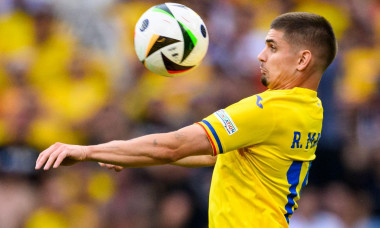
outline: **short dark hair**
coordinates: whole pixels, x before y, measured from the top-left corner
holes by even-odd
[[[336,56],[337,48],[337,43],[331,24],[323,17],[317,14],[302,12],[289,12],[291,13],[286,13],[279,16],[273,20],[270,27],[272,29],[284,31],[284,39],[292,45],[299,46],[303,46],[307,48],[312,48],[312,53],[317,55],[321,62],[324,71],[329,66]]]

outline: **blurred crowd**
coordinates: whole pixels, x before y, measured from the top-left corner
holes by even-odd
[[[264,46],[264,40],[271,21],[279,14],[290,11],[304,11],[317,13],[324,16],[332,23],[339,42],[338,56],[323,76],[318,93],[325,109],[322,136],[317,149],[317,157],[310,172],[308,186],[303,190],[299,208],[290,221],[290,227],[359,228],[380,227],[380,0],[374,0],[186,0],[176,0],[195,10],[205,21],[210,39],[210,45],[206,58],[198,68],[180,77],[170,78],[155,75],[144,68],[134,52],[133,39],[134,26],[141,14],[152,6],[163,2],[155,0],[64,0],[0,0],[0,228],[26,228],[166,228],[207,227],[208,196],[213,167],[191,169],[172,166],[128,169],[118,173],[107,170],[94,163],[85,163],[46,172],[33,170],[39,152],[55,142],[79,144],[97,144],[117,139],[121,140],[146,134],[171,131],[198,121],[219,109],[265,89],[260,83],[257,56]]]

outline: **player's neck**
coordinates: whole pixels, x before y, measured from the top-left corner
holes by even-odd
[[[302,77],[297,86],[296,87],[306,88],[312,90],[317,91],[322,75],[323,74],[315,73],[310,75],[309,75],[306,77]]]
[[[269,89],[276,90],[292,89],[296,87],[299,87],[308,89],[312,90],[317,91],[321,77],[321,75],[317,74],[311,74],[309,75],[301,75],[293,80],[281,83],[281,84],[274,85],[273,87],[269,87]]]

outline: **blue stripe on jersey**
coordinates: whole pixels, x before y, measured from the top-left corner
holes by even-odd
[[[298,195],[296,188],[299,183],[300,175],[303,162],[301,161],[294,161],[290,167],[287,173],[287,178],[288,182],[291,186],[289,188],[290,193],[287,197],[288,201],[285,207],[286,212],[285,217],[288,223],[289,223],[289,216],[290,216],[294,213],[293,211],[293,207],[295,204],[294,198]]]
[[[219,149],[219,153],[221,154],[223,153],[223,149],[221,143],[221,142],[215,130],[209,122],[205,120],[202,120],[202,122],[206,124],[209,129],[212,133],[217,143]]]
[[[312,163],[310,160],[308,170],[304,180],[302,184],[301,190],[306,184],[307,184],[309,173]]]

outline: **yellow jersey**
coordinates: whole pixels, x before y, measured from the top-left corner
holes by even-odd
[[[198,123],[205,131],[213,148],[213,153],[218,156],[211,183],[209,208],[209,227],[214,228],[233,227],[231,228],[256,227],[262,228],[288,227],[290,217],[298,206],[296,202],[300,197],[300,191],[307,183],[311,161],[315,159],[316,146],[321,136],[323,113],[322,105],[316,91],[297,87],[289,90],[269,90],[242,100],[224,109],[217,111]]]

